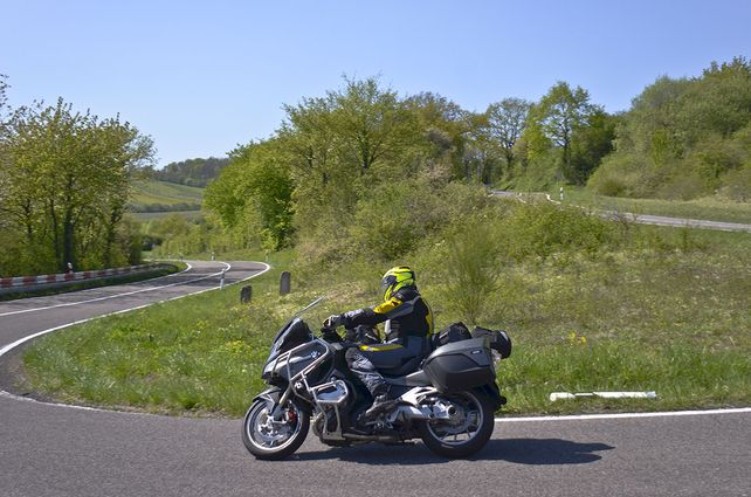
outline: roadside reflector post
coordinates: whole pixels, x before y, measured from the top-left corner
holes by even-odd
[[[241,303],[245,304],[250,303],[250,302],[252,298],[252,287],[249,285],[242,287],[240,294],[240,299]]]
[[[291,275],[288,271],[284,271],[281,275],[280,282],[280,295],[285,295],[291,292]]]

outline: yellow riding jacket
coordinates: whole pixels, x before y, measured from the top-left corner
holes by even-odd
[[[391,296],[388,300],[374,307],[359,309],[347,312],[342,315],[342,320],[345,328],[353,328],[360,325],[374,326],[385,322],[384,333],[380,335],[381,341],[405,345],[408,337],[430,338],[434,330],[433,315],[431,308],[415,287],[404,287]]]

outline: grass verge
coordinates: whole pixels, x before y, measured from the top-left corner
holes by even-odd
[[[627,248],[616,248],[595,256],[573,252],[564,257],[534,258],[503,265],[496,287],[488,290],[487,303],[476,312],[476,323],[508,330],[514,341],[514,353],[498,368],[498,381],[510,401],[505,411],[517,415],[619,411],[639,411],[751,406],[751,236],[743,234],[632,226],[628,235],[636,240]],[[24,355],[27,378],[33,389],[63,401],[156,412],[237,417],[243,413],[253,395],[263,389],[260,375],[274,333],[294,312],[322,294],[328,299],[306,316],[313,329],[329,314],[376,303],[378,276],[384,268],[362,263],[323,272],[319,266],[295,264],[293,253],[273,254],[271,272],[253,280],[253,302],[240,305],[238,286],[99,320],[41,338]],[[465,318],[450,302],[442,272],[446,262],[421,255],[406,261],[416,268],[423,293],[434,306],[438,328]],[[547,395],[554,391],[601,391],[606,390],[655,390],[657,400],[585,400],[550,402]],[[279,297],[279,275],[284,270],[292,271],[293,293]]]
[[[566,187],[564,194],[564,204],[577,205],[602,210],[621,212],[628,212],[639,215],[653,215],[692,219],[705,220],[751,224],[751,203],[736,202],[714,198],[706,198],[688,201],[683,201],[651,199],[635,199],[610,197],[594,194],[584,188]],[[551,198],[559,200],[559,192],[550,192]]]

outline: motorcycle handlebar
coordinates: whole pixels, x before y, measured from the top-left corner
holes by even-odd
[[[340,342],[343,340],[339,335],[334,329],[325,327],[321,327],[321,338],[330,343]]]

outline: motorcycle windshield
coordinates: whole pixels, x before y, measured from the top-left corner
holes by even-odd
[[[271,353],[267,362],[271,361],[277,357],[282,353],[302,344],[313,340],[313,335],[310,329],[304,321],[297,316],[287,323],[277,334],[274,340]]]

